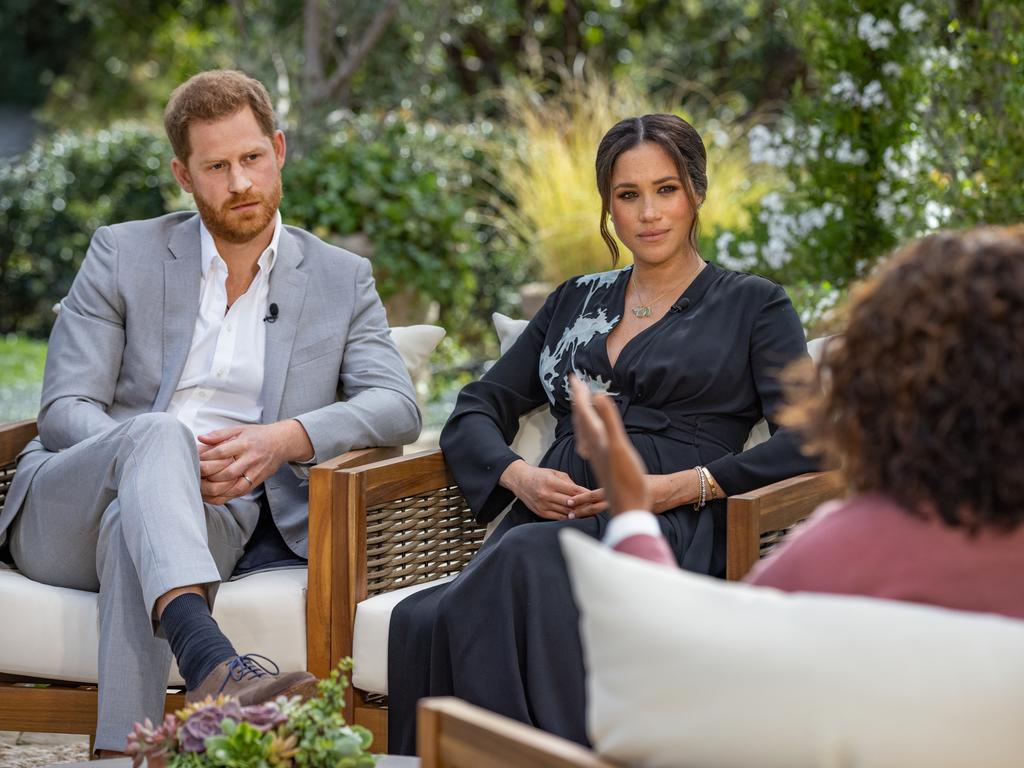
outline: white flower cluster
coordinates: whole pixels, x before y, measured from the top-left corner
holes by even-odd
[[[826,291],[815,301],[813,305],[806,305],[801,308],[799,314],[801,323],[805,329],[811,328],[819,324],[836,306],[842,297],[841,292],[837,289],[833,288]]]
[[[809,125],[804,131],[798,132],[794,124],[790,123],[784,126],[780,132],[774,133],[763,125],[754,126],[748,133],[749,150],[751,162],[782,168],[789,166],[800,166],[805,164],[807,160],[816,157],[823,134],[822,129],[816,124]]]
[[[855,165],[864,165],[868,160],[868,154],[866,150],[862,148],[858,148],[854,150],[849,139],[843,138],[835,149],[829,148],[825,150],[823,154],[826,158],[833,159],[839,163]]]
[[[890,61],[883,64],[881,68],[882,74],[890,78],[899,78],[903,72],[903,68],[900,64]]]
[[[889,46],[891,39],[896,32],[895,26],[888,19],[879,19],[870,13],[864,13],[857,22],[857,34],[873,50],[885,49]]]
[[[889,101],[879,80],[873,80],[864,87],[862,92],[849,72],[844,71],[839,74],[836,81],[829,90],[829,94],[843,101],[866,110],[876,106],[889,107]]]
[[[901,5],[898,14],[899,24],[900,28],[910,33],[914,33],[920,30],[927,19],[926,13],[908,2]]]
[[[767,228],[767,241],[759,247],[754,241],[742,241],[734,246],[739,255],[734,255],[732,246],[736,239],[732,232],[724,232],[716,239],[716,261],[728,269],[745,270],[754,266],[759,254],[763,263],[773,269],[780,269],[792,259],[794,246],[807,240],[811,233],[824,227],[832,221],[842,221],[843,209],[828,201],[818,208],[813,208],[794,214],[786,213],[783,196],[777,192],[772,192],[762,198],[759,219]]]
[[[891,177],[899,180],[908,181],[916,179],[922,172],[928,148],[923,138],[917,137],[900,147],[887,147],[883,154],[883,164]]]
[[[877,185],[876,189],[879,199],[874,211],[876,216],[890,229],[899,221],[907,222],[913,215],[913,208],[907,201],[907,191],[904,187],[893,191],[889,182],[883,180]]]

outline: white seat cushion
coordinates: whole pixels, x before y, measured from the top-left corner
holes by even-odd
[[[95,593],[50,586],[32,581],[15,570],[2,569],[0,573],[0,615],[6,617],[0,647],[0,673],[91,683],[97,682],[98,632],[98,599]],[[258,652],[273,660],[286,672],[306,669],[306,568],[294,568],[254,574],[220,586],[213,615],[240,653]],[[172,668],[169,685],[184,684],[176,668]]]
[[[391,591],[365,600],[357,604],[353,633],[353,659],[352,686],[365,692],[386,695],[388,691],[388,648],[391,614],[396,605],[406,597],[419,591],[453,580],[453,576]]]
[[[580,616],[581,635],[587,672],[588,732],[599,754],[622,765],[718,768],[799,768],[803,766],[856,766],[860,768],[940,768],[957,766],[1020,767],[1024,750],[1024,621],[866,597],[782,592],[770,588],[724,582],[620,554],[573,530],[559,534]]]

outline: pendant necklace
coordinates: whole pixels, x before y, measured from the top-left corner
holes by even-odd
[[[632,281],[634,290],[640,302],[638,305],[632,307],[631,311],[634,316],[639,319],[648,318],[652,316],[652,306],[668,293],[672,290],[672,286],[662,292],[651,301],[645,301],[640,291],[634,274]],[[698,273],[703,266],[703,261],[697,271]],[[683,285],[681,281],[677,286]]]

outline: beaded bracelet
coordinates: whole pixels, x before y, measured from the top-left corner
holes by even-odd
[[[695,467],[699,483],[699,496],[697,501],[694,505],[694,509],[698,511],[706,504],[707,488],[703,467],[699,465]]]

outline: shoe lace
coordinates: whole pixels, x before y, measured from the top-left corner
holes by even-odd
[[[229,663],[226,677],[218,691],[218,695],[230,681],[240,682],[247,679],[256,679],[267,676],[276,676],[281,673],[279,666],[269,658],[259,654],[246,654],[238,656]]]

